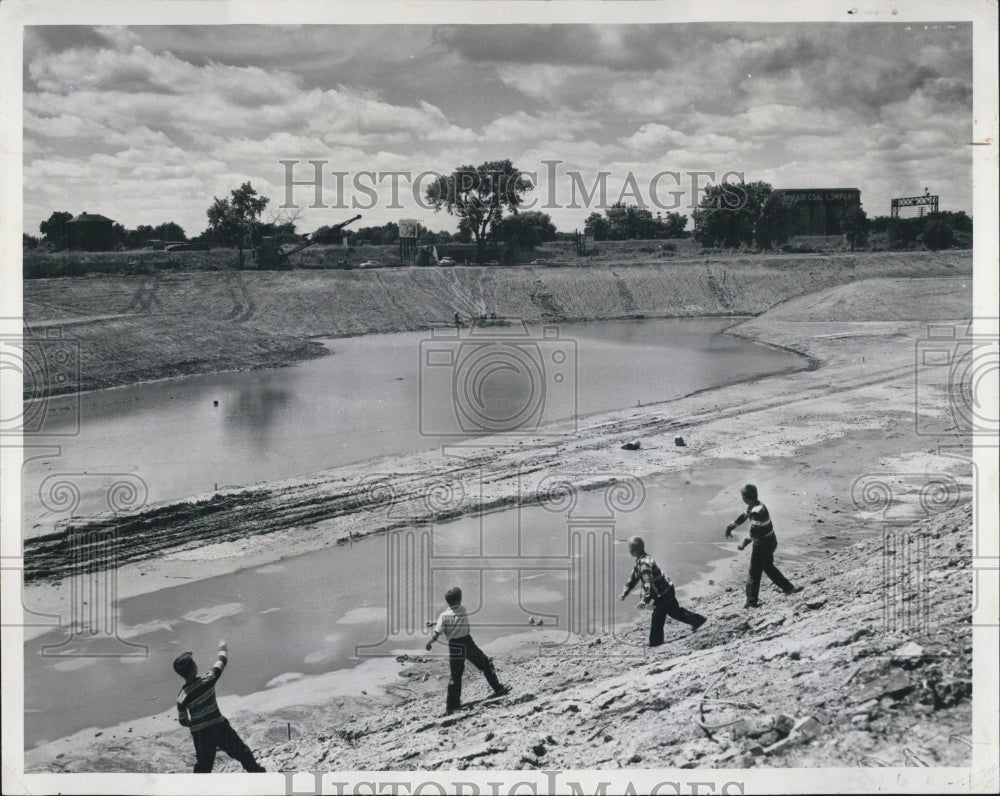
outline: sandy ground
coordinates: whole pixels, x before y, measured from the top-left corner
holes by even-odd
[[[645,617],[613,634],[585,636],[542,649],[535,632],[487,648],[513,692],[447,718],[442,715],[447,664],[432,656],[386,659],[317,681],[291,682],[255,696],[221,699],[222,707],[270,770],[600,768],[969,765],[972,733],[972,464],[940,447],[969,441],[954,423],[948,374],[928,373],[918,383],[919,436],[914,434],[914,358],[929,321],[961,321],[970,317],[970,278],[867,280],[793,298],[731,332],[804,352],[814,365],[798,372],[716,389],[661,404],[587,417],[575,435],[551,445],[546,437],[465,451],[465,458],[447,458],[434,451],[342,468],[234,494],[152,508],[136,519],[132,560],[119,569],[119,597],[154,591],[195,566],[200,577],[260,564],[386,530],[415,517],[441,518],[520,502],[538,499],[537,481],[552,470],[573,473],[577,488],[603,487],[625,478],[735,479],[750,470],[765,487],[793,492],[798,508],[778,520],[779,562],[804,593],[786,598],[764,582],[762,609],[744,611],[742,590],[747,555],[727,549],[708,575],[680,590],[681,603],[708,616],[710,622],[695,634],[669,623],[665,647],[644,649]],[[189,738],[166,714],[117,728],[85,731],[28,752],[28,770],[184,772],[194,762]],[[69,600],[55,539],[25,551],[38,579],[26,588],[26,607],[61,612]],[[922,541],[930,603],[886,573],[889,523]],[[466,699],[486,695],[475,672],[467,674]],[[433,487],[448,487],[450,499],[423,501]],[[641,451],[622,451],[622,441],[641,439]],[[722,510],[720,526],[739,510],[734,506]],[[217,770],[235,771],[232,761],[220,760]],[[946,484],[927,500],[925,486]],[[674,447],[674,435],[684,435],[687,447]]]

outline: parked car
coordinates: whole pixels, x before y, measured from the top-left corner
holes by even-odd
[[[371,268],[378,267],[379,263],[377,261],[369,260],[361,263],[357,266],[359,269],[366,268]]]
[[[454,259],[450,257],[444,257],[439,260],[438,264],[442,266],[453,266],[456,264]]]

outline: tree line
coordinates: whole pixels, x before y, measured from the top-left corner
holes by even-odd
[[[771,249],[787,244],[795,227],[797,210],[793,200],[762,180],[748,183],[709,185],[693,213],[693,232],[687,232],[688,217],[676,211],[654,218],[648,208],[620,203],[590,214],[584,222],[584,232],[598,240],[615,240],[692,237],[705,247]],[[509,159],[461,166],[427,186],[425,196],[436,212],[443,210],[458,219],[458,232],[433,232],[419,224],[418,241],[422,244],[457,242],[475,243],[480,262],[487,245],[503,243],[512,248],[529,250],[556,238],[556,229],[549,215],[538,211],[521,211],[525,196],[535,185]],[[345,235],[372,245],[395,244],[399,239],[399,226],[395,221],[345,232],[334,225],[323,226],[308,236],[296,232],[297,214],[283,216],[284,210],[263,218],[270,199],[259,195],[248,180],[224,198],[215,197],[206,212],[208,227],[191,241],[174,221],[128,229],[115,222],[112,237],[116,248],[131,249],[148,247],[152,241],[197,243],[237,248],[240,268],[244,262],[244,249],[260,247],[263,237],[273,236],[281,243],[309,241],[319,244],[341,244]],[[954,246],[972,231],[972,219],[963,212],[930,214],[914,219],[869,218],[859,205],[843,210],[836,222],[852,249],[866,244],[872,232],[887,232],[890,248],[909,248],[921,244],[932,250]],[[40,237],[24,234],[25,249],[44,245],[57,251],[71,245],[70,213],[59,210],[39,225]]]

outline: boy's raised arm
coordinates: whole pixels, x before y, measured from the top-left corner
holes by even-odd
[[[219,647],[216,660],[212,668],[216,673],[217,677],[221,675],[227,665],[228,659],[227,642],[224,639],[219,641]]]

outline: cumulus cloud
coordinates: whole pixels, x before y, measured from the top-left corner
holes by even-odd
[[[282,159],[326,159],[326,171],[449,170],[462,163],[507,157],[545,179],[544,161],[559,161],[560,175],[576,170],[590,182],[607,170],[609,192],[620,190],[631,173],[643,184],[661,170],[737,170],[784,187],[836,185],[861,187],[866,206],[883,213],[889,197],[929,184],[961,209],[971,205],[971,29],[968,25],[699,23],[678,25],[331,26],[36,27],[25,30],[25,226],[32,229],[55,209],[100,211],[130,226],[173,218],[193,234],[204,227],[207,204],[248,179],[277,204],[284,196]],[[562,229],[582,225],[580,212],[549,210]],[[398,211],[377,207],[370,212],[377,224],[398,216]],[[330,221],[304,214],[306,228]]]

